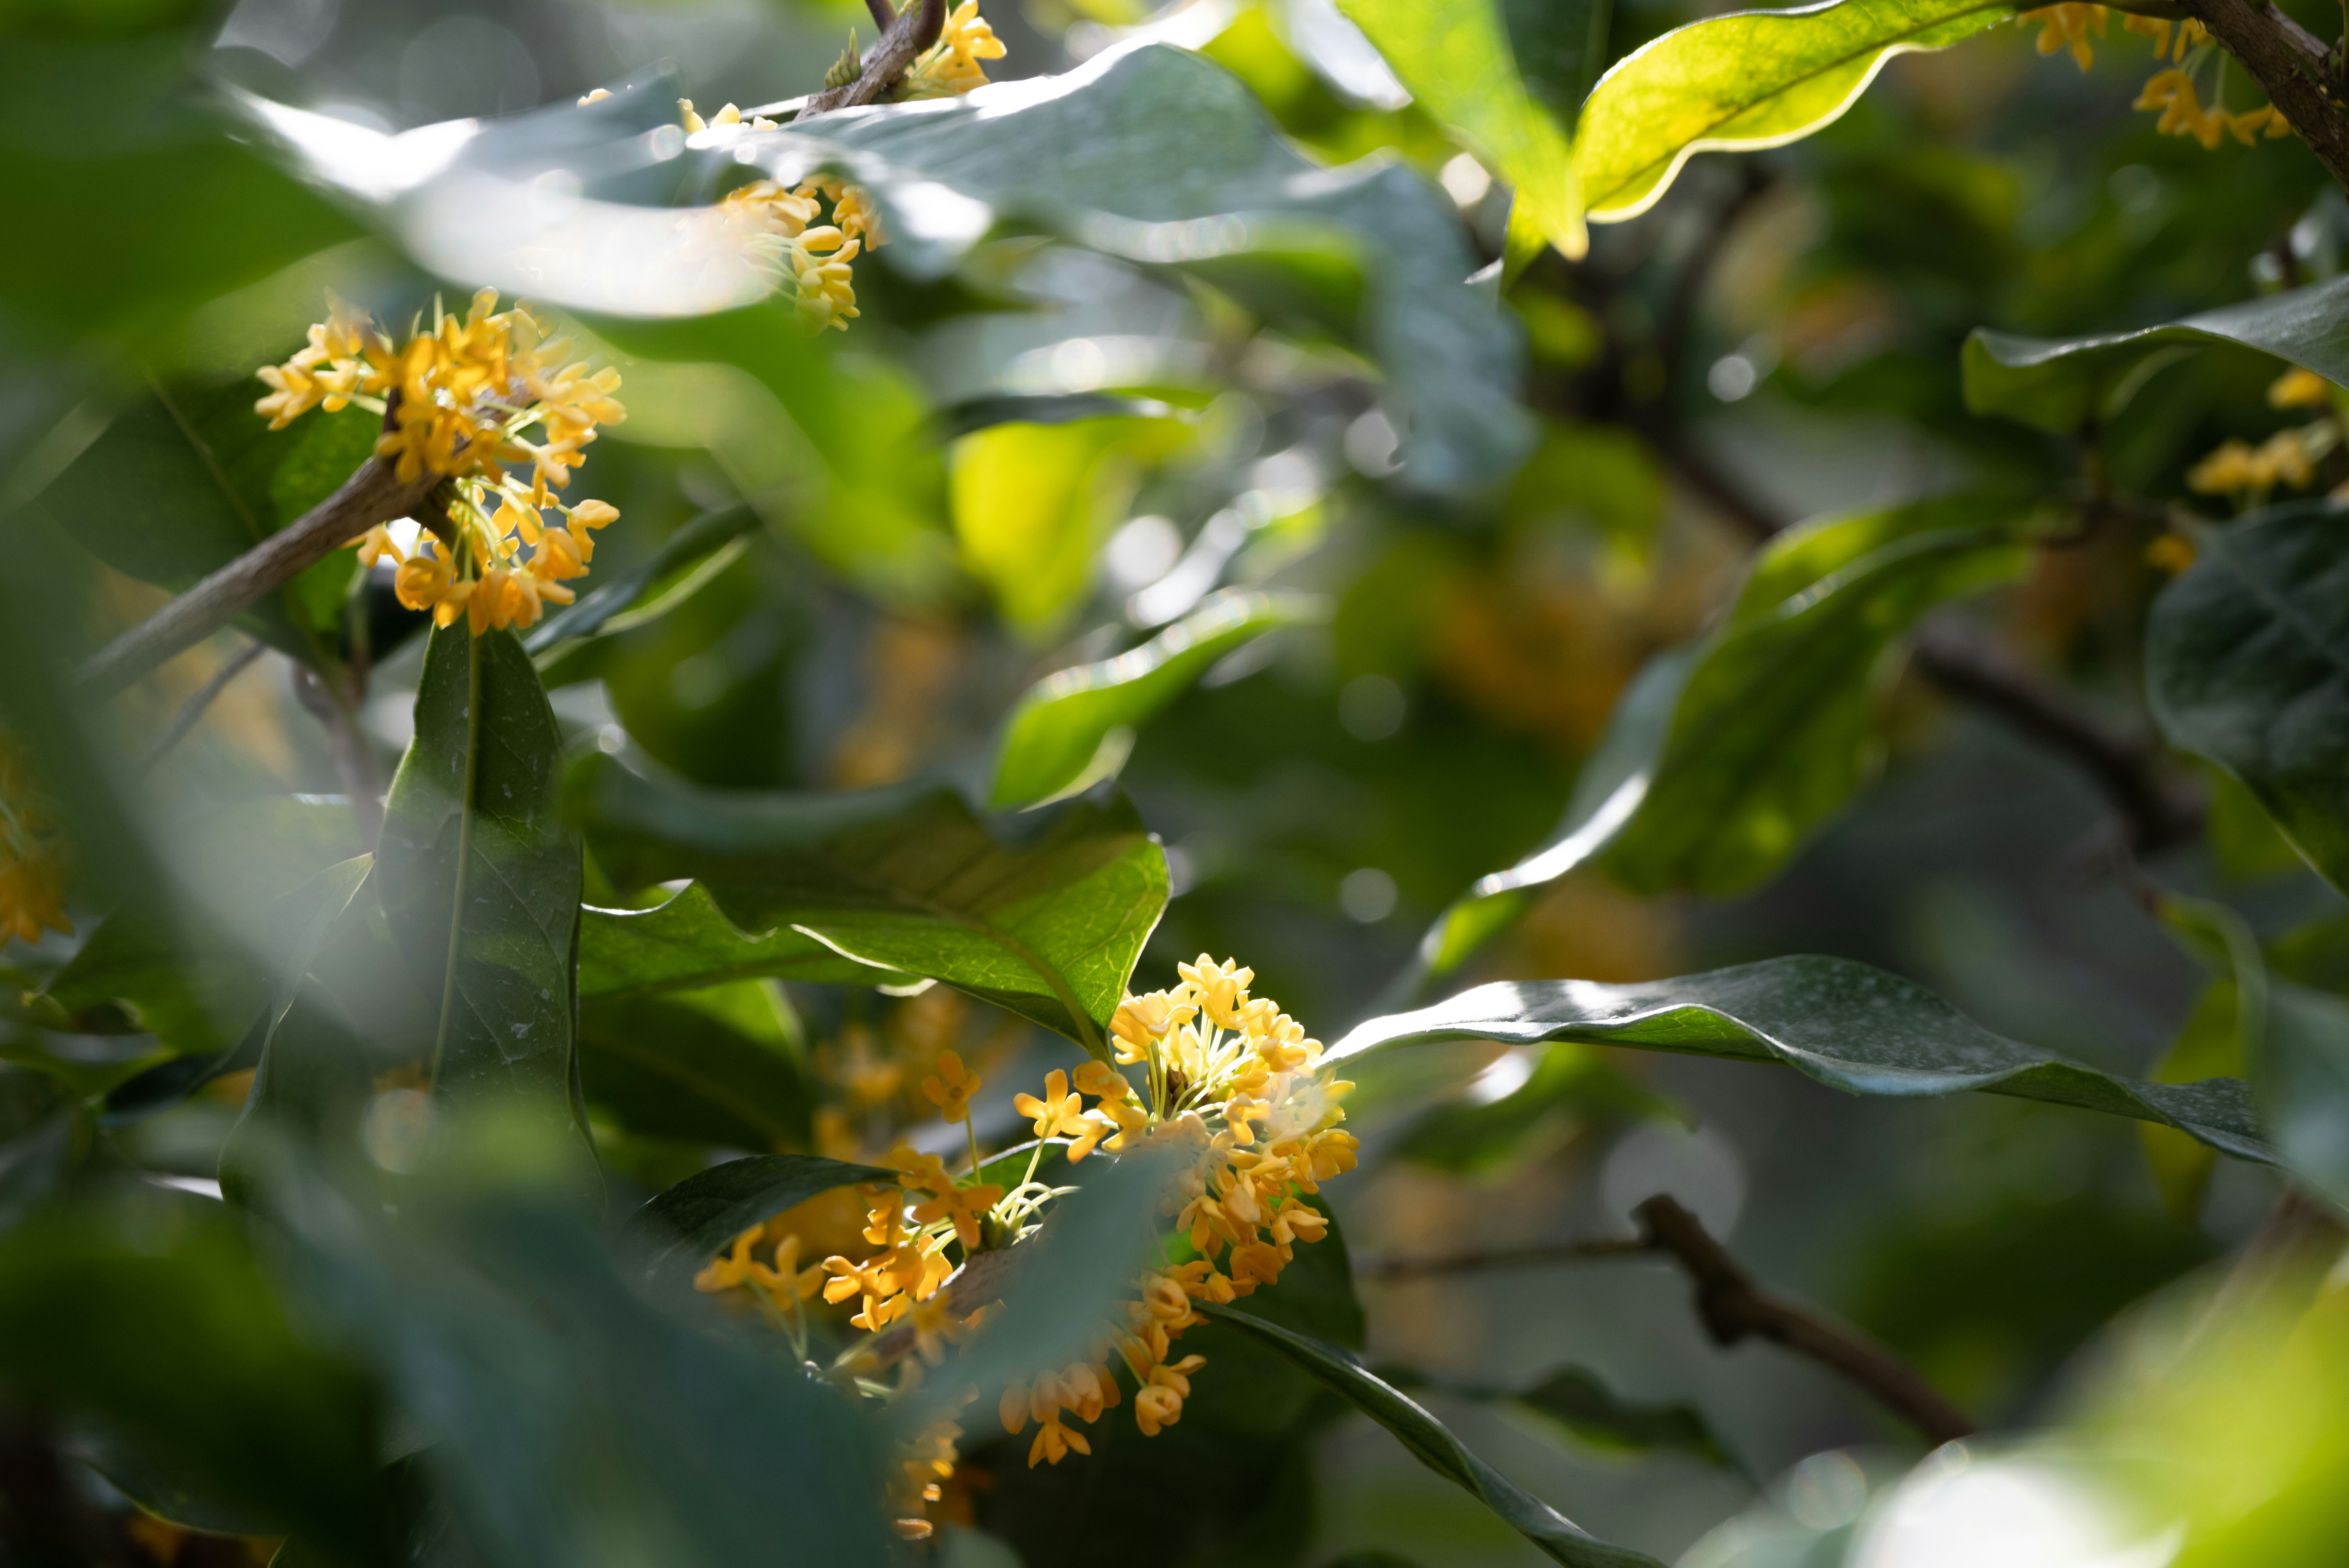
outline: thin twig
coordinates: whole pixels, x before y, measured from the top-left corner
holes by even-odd
[[[946,14],[944,0],[922,0],[918,6],[910,3],[889,21],[873,52],[866,58],[856,81],[810,97],[798,115],[801,121],[833,109],[873,103],[896,84],[916,57],[936,41],[943,28]]]
[[[390,465],[371,457],[333,494],[300,518],[181,593],[147,620],[123,633],[84,663],[77,677],[83,696],[100,699],[114,695],[158,665],[216,631],[263,597],[378,524],[413,513],[422,507],[439,480],[429,473],[413,481],[400,482]]]
[[[250,640],[226,661],[202,687],[186,701],[174,719],[137,764],[136,771],[141,775],[152,769],[193,728],[217,697],[245,669],[266,650],[266,645],[257,640]]]
[[[1599,1238],[1429,1255],[1369,1259],[1357,1264],[1353,1271],[1360,1279],[1390,1281],[1434,1275],[1651,1255],[1659,1249],[1645,1238]]]
[[[2117,733],[2063,691],[2039,680],[1988,634],[1960,619],[1945,615],[1928,622],[1913,641],[1912,666],[1944,691],[1991,712],[2077,765],[2123,815],[2133,849],[2148,851],[2183,841],[2200,830],[2207,808],[2164,771],[2153,746]]]
[[[2189,9],[2235,59],[2242,65],[2344,191],[2349,191],[2349,122],[2334,100],[2340,88],[2321,41],[2265,0],[2256,6],[2248,0],[2189,0]]]
[[[1971,1434],[1976,1426],[1914,1368],[1890,1350],[1850,1326],[1764,1291],[1694,1216],[1669,1195],[1660,1194],[1645,1201],[1633,1212],[1651,1246],[1671,1253],[1692,1277],[1697,1309],[1712,1338],[1723,1347],[1757,1335],[1843,1374],[1937,1444]]]

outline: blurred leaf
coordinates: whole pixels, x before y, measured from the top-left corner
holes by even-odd
[[[523,649],[536,658],[564,644],[626,630],[660,614],[672,600],[688,596],[700,573],[730,542],[759,527],[757,516],[749,507],[739,504],[709,511],[677,530],[651,556],[628,572],[603,580],[572,603],[544,619],[523,635]],[[651,590],[650,602],[638,603]]]
[[[165,1047],[182,1054],[212,1055],[224,1048],[261,1006],[267,994],[267,977],[234,943],[219,931],[165,929],[170,917],[150,908],[131,908],[107,916],[46,989],[45,995],[71,1013],[79,1014],[115,1003],[124,1006],[135,1026],[154,1035]]]
[[[1515,187],[1518,207],[1545,239],[1570,259],[1579,259],[1588,248],[1581,200],[1563,126],[1580,102],[1580,83],[1537,97],[1523,78],[1512,46],[1513,21],[1497,0],[1346,0],[1340,9],[1361,26],[1422,106],[1474,147]],[[1546,40],[1565,44],[1574,52],[1577,75],[1593,27],[1594,0],[1560,0],[1539,9],[1519,7],[1525,23],[1538,21]]]
[[[2197,529],[2195,564],[2156,599],[2147,634],[2147,694],[2156,717],[2170,742],[2217,762],[2249,789],[2302,856],[2336,888],[2349,890],[2349,537],[2342,511],[2324,501],[2273,507],[2220,529]]]
[[[2239,345],[2290,361],[2337,383],[2349,383],[2349,342],[2339,330],[2345,300],[2349,300],[2349,275],[2185,317],[2179,321],[2127,333],[2066,339],[2034,339],[1980,328],[1968,338],[1962,357],[1966,407],[1977,415],[2002,415],[2055,434],[2069,435],[2117,416],[2155,372],[2200,346],[2215,343]]]
[[[1737,1462],[1695,1407],[1686,1404],[1648,1404],[1623,1399],[1590,1371],[1562,1366],[1536,1385],[1507,1397],[1513,1404],[1560,1429],[1580,1443],[1607,1452],[1642,1453],[1657,1449],[1676,1449],[1719,1466],[1734,1469]]]
[[[898,1171],[802,1154],[757,1155],[716,1165],[656,1196],[636,1212],[636,1221],[654,1241],[649,1273],[691,1272],[725,1249],[744,1231],[827,1191],[857,1183],[895,1183]]]
[[[964,400],[939,411],[940,434],[950,441],[1001,424],[1045,426],[1111,418],[1187,421],[1189,413],[1152,398],[1093,392],[983,396]]]
[[[1742,891],[1767,878],[1872,772],[1878,751],[1875,674],[1892,642],[1932,607],[2023,574],[2032,554],[2002,524],[2016,521],[2014,504],[1996,497],[1961,496],[1793,529],[1764,550],[1726,625],[1707,642],[1679,697],[1671,729],[1639,807],[1604,853],[1609,874],[1637,892],[1685,888],[1717,894]]]
[[[396,1218],[376,1191],[344,1192],[317,1171],[282,1170],[269,1201],[294,1242],[286,1264],[307,1313],[334,1325],[378,1365],[420,1444],[417,1460],[449,1514],[453,1555],[485,1568],[565,1568],[614,1556],[689,1568],[726,1568],[778,1559],[777,1520],[789,1520],[791,1555],[802,1561],[885,1562],[878,1479],[864,1429],[836,1388],[805,1373],[771,1343],[718,1333],[690,1292],[640,1292],[636,1257],[617,1255],[580,1213],[514,1172],[560,1171],[569,1155],[564,1133],[502,1120],[457,1128],[459,1155],[402,1188]]]
[[[855,959],[941,980],[1060,1032],[1105,1057],[1102,1037],[1141,948],[1165,903],[1165,860],[1123,795],[1089,794],[1050,810],[983,822],[952,788],[920,781],[830,796],[711,791],[631,771],[608,757],[590,756],[574,769],[566,789],[570,811],[585,825],[600,864],[624,885],[639,886],[688,875],[699,879],[728,920],[748,933],[792,927]]]
[[[1118,418],[1042,424],[998,423],[956,440],[949,458],[952,513],[965,563],[992,591],[1008,624],[1022,636],[1034,641],[1052,635],[1091,583],[1095,554],[1108,534],[1124,517],[1147,464],[1164,458],[1190,437],[1186,427],[1174,421]]]
[[[2156,896],[2153,912],[2188,954],[2215,974],[2197,1001],[2176,1039],[2147,1072],[2151,1082],[2187,1083],[2215,1078],[2247,1078],[2266,1034],[2268,973],[2257,939],[2242,917],[2225,904],[2164,892]],[[2216,1154],[2207,1147],[2168,1129],[2142,1125],[2137,1130],[2151,1175],[2171,1217],[2185,1225],[2194,1224],[2215,1165]]]
[[[1473,1453],[1420,1406],[1363,1368],[1342,1350],[1227,1306],[1201,1302],[1198,1308],[1214,1321],[1226,1323],[1278,1350],[1395,1436],[1418,1460],[1482,1501],[1551,1559],[1573,1568],[1653,1568],[1654,1559],[1594,1539],[1543,1502],[1514,1485]]]
[[[313,1536],[344,1562],[385,1562],[376,1472],[377,1400],[360,1372],[294,1332],[277,1294],[258,1269],[242,1223],[220,1203],[150,1191],[83,1205],[0,1235],[0,1379],[18,1396],[103,1424],[222,1504],[257,1511]]]
[[[807,1141],[811,1119],[810,1088],[790,1047],[767,984],[753,980],[698,990],[583,1006],[580,1016],[580,1071],[586,1100],[630,1132],[745,1150],[768,1150]]]
[[[1899,976],[1845,959],[1803,954],[1641,985],[1608,985],[1575,980],[1485,985],[1425,1010],[1371,1019],[1340,1039],[1324,1058],[1337,1064],[1395,1046],[1482,1038],[1513,1044],[1570,1040],[1788,1065],[1816,1079],[1859,1095],[1930,1096],[1975,1089],[2092,1109],[2180,1129],[2225,1153],[2272,1164],[2279,1159],[2251,1113],[2245,1084],[2227,1078],[2176,1087],[2127,1080],[1984,1030],[1932,994]]]
[[[1650,446],[1635,434],[1619,427],[1552,422],[1546,427],[1542,443],[1519,472],[1504,504],[1504,515],[1512,521],[1560,516],[1595,525],[1619,559],[1644,562],[1662,512],[1666,481]]]
[[[88,1148],[87,1124],[76,1107],[66,1103],[47,1111],[44,1117],[0,1143],[0,1230],[13,1226],[48,1202]]]
[[[152,1455],[103,1428],[78,1434],[71,1452],[147,1512],[181,1528],[208,1534],[265,1537],[284,1536],[286,1527],[283,1515],[221,1499],[209,1485],[194,1480],[179,1466],[158,1462]]]
[[[415,738],[390,788],[373,881],[412,984],[434,1004],[438,1017],[428,1077],[436,1093],[452,1101],[514,1097],[564,1124],[574,1121],[575,972],[582,872],[579,849],[556,815],[554,794],[561,737],[533,665],[510,632],[472,636],[462,621],[433,634],[415,705]]]
[[[1592,1120],[1689,1119],[1682,1109],[1610,1064],[1600,1051],[1585,1045],[1560,1041],[1539,1052],[1524,1081],[1507,1094],[1488,1100],[1457,1099],[1438,1106],[1414,1122],[1394,1148],[1395,1156],[1429,1168],[1465,1175],[1488,1175],[1513,1168],[1549,1148],[1581,1126]]]
[[[1082,779],[1102,744],[1114,728],[1136,729],[1173,701],[1226,654],[1275,628],[1308,618],[1315,603],[1303,597],[1225,589],[1210,596],[1200,607],[1138,647],[1110,659],[1059,671],[1031,687],[1009,718],[998,758],[991,803],[999,808],[1026,805],[1053,797]]]
[[[2341,1208],[2349,1208],[2349,1000],[2280,979],[2271,979],[2268,991],[2267,1029],[2255,1078],[2261,1112],[2283,1162]]]
[[[1692,155],[1701,151],[1759,150],[1799,139],[1838,119],[1894,54],[1944,47],[1972,36],[2013,15],[2009,6],[1977,0],[1831,0],[1791,10],[1744,12],[1696,21],[1656,38],[1620,60],[1599,81],[1583,108],[1574,147],[1574,164],[1592,221],[1613,222],[1639,215],[1657,201]]]
[[[585,907],[582,913],[578,985],[581,1003],[612,1001],[752,977],[771,976],[802,981],[874,985],[904,983],[908,977],[903,971],[873,965],[846,956],[809,934],[786,925],[756,938],[744,934],[719,911],[708,888],[697,882],[655,909],[640,911]]]

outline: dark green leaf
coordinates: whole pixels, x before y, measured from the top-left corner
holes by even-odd
[[[582,1004],[621,999],[750,977],[770,976],[802,981],[874,985],[906,983],[907,974],[847,957],[811,934],[782,925],[758,938],[744,934],[719,908],[706,887],[696,882],[657,908],[643,911],[585,908],[582,914],[578,989]]]
[[[1227,1306],[1202,1302],[1199,1308],[1214,1321],[1225,1323],[1278,1350],[1395,1436],[1418,1460],[1483,1501],[1551,1558],[1572,1568],[1655,1568],[1653,1558],[1600,1542],[1507,1480],[1469,1450],[1426,1410],[1334,1346]]]
[[[631,1132],[743,1150],[768,1150],[808,1141],[812,1105],[803,1071],[790,1048],[768,985],[748,980],[709,989],[582,1006],[580,1024],[581,1078],[588,1104]]]
[[[1427,1009],[1369,1020],[1333,1046],[1327,1059],[1338,1063],[1398,1046],[1458,1039],[1486,1039],[1516,1044],[1564,1039],[1788,1065],[1819,1080],[1857,1094],[1911,1098],[1974,1089],[2094,1109],[2178,1129],[2230,1155],[2272,1163],[2278,1157],[2251,1112],[2245,1084],[2228,1078],[2179,1086],[2125,1079],[1987,1031],[1920,986],[1886,972],[1840,958],[1801,954],[1643,985],[1608,985],[1578,981],[1486,985]]]
[[[1509,1397],[1515,1405],[1563,1429],[1578,1441],[1597,1449],[1622,1452],[1643,1452],[1661,1448],[1677,1449],[1718,1465],[1735,1469],[1735,1461],[1697,1408],[1688,1404],[1648,1404],[1624,1399],[1594,1375],[1580,1367],[1560,1367],[1537,1385]]]
[[[919,781],[876,790],[826,796],[711,791],[637,773],[600,754],[582,761],[566,788],[571,810],[586,825],[600,864],[625,886],[697,877],[737,928],[759,934],[792,926],[856,959],[947,982],[1069,1036],[1096,1054],[1136,957],[1165,903],[1164,858],[1122,795],[1088,795],[1052,810],[991,823],[980,820],[952,788]]]
[[[2002,415],[2065,436],[2116,416],[2156,371],[2197,348],[2215,344],[2233,344],[2281,357],[2337,383],[2349,383],[2349,339],[2339,330],[2345,302],[2349,302],[2349,276],[2202,313],[2168,324],[2122,334],[2066,339],[2037,339],[1978,329],[1968,338],[1963,357],[1966,406],[1975,414]]]
[[[2196,563],[2165,590],[2154,604],[2147,642],[2148,695],[2156,717],[2171,743],[2208,757],[2246,785],[2304,858],[2338,888],[2349,889],[2349,514],[2323,501],[2279,506],[2219,529],[2196,530]]]
[[[1225,589],[1143,645],[1116,657],[1057,672],[1032,686],[1008,720],[997,764],[991,803],[998,807],[1024,806],[1056,796],[1084,779],[1104,743],[1116,730],[1133,731],[1174,700],[1223,655],[1269,631],[1312,614],[1315,602],[1302,597]]]
[[[672,598],[687,597],[699,580],[698,574],[727,545],[760,526],[756,514],[746,505],[739,503],[701,514],[678,530],[647,559],[626,573],[605,579],[570,605],[547,617],[525,634],[522,645],[535,657],[562,644],[628,628],[659,614]],[[650,603],[638,603],[648,590],[657,590]]]
[[[1031,395],[995,395],[970,398],[940,410],[938,418],[941,437],[950,440],[993,426],[1012,423],[1049,425],[1102,418],[1180,419],[1186,417],[1182,411],[1154,398],[1088,392]]]
[[[2269,982],[2266,1035],[2258,1065],[2258,1090],[2264,1120],[2271,1129],[2283,1162],[2338,1206],[2349,1210],[2349,1000],[2280,979]]]
[[[113,1432],[99,1429],[78,1436],[71,1450],[145,1511],[184,1529],[212,1534],[259,1537],[283,1536],[287,1532],[283,1515],[220,1498],[210,1486],[192,1480],[182,1467],[163,1461]]]
[[[854,1183],[895,1183],[897,1171],[807,1155],[757,1155],[715,1166],[657,1196],[637,1212],[637,1223],[653,1240],[652,1269],[656,1272],[691,1272],[727,1248],[740,1233],[822,1192]]]
[[[2266,1032],[2268,975],[2258,941],[2242,916],[2224,904],[2163,892],[2155,899],[2154,913],[2183,949],[2214,973],[2171,1045],[2148,1070],[2147,1077],[2157,1083],[2186,1083],[2218,1078],[2244,1078],[2259,1056]],[[2143,1125],[2137,1130],[2148,1169],[2171,1216],[2183,1225],[2195,1225],[2216,1161],[2214,1150],[2170,1129]]]
[[[432,1001],[438,1016],[428,1073],[436,1093],[455,1100],[512,1096],[566,1122],[574,1117],[575,970],[582,874],[579,848],[558,819],[554,791],[562,739],[536,672],[515,637],[501,631],[476,637],[460,623],[434,633],[416,700],[416,735],[389,790],[375,877],[382,908],[413,983]]]

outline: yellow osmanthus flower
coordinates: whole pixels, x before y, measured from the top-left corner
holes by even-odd
[[[2158,72],[2147,85],[2132,107],[2161,113],[2158,134],[2192,137],[2212,150],[2230,134],[2249,147],[2263,133],[2271,139],[2292,134],[2292,128],[2271,105],[2231,114],[2218,103],[2205,108],[2189,72],[2176,68]],[[2036,47],[2043,56],[2066,49],[2082,72],[2091,68],[2095,56],[2089,36],[2106,36],[2109,10],[2105,5],[2065,3],[2022,12],[2019,21],[2042,26]],[[2124,17],[2124,28],[2151,40],[2157,61],[2167,58],[2183,67],[2190,53],[2211,40],[2203,24],[2191,18],[2179,21],[2130,15]]]
[[[2315,480],[2315,463],[2338,443],[2338,431],[2328,420],[2279,432],[2256,447],[2238,438],[2228,440],[2188,470],[2188,487],[2198,493],[2228,495],[2254,504],[2280,484],[2303,490]]]
[[[918,99],[961,95],[988,83],[979,62],[1004,57],[1007,49],[978,13],[978,0],[964,0],[946,20],[938,40],[911,66],[896,92],[901,98]]]
[[[870,196],[864,190],[829,176],[814,176],[788,190],[774,181],[761,181],[731,191],[719,204],[722,218],[747,250],[794,288],[794,306],[801,324],[812,332],[830,327],[845,331],[847,319],[858,316],[850,264],[861,252],[886,242]],[[831,222],[818,223],[825,201],[832,204]]]
[[[0,945],[13,938],[30,944],[41,942],[45,929],[70,934],[73,929],[63,910],[67,874],[67,845],[43,795],[35,786],[12,738],[0,731]]]
[[[2333,385],[2313,371],[2295,366],[2270,385],[2266,397],[2271,407],[2281,408],[2305,407],[2323,407],[2330,403]]]
[[[2021,13],[2018,19],[2022,24],[2039,24],[2043,29],[2036,46],[2041,55],[2050,55],[2067,48],[2075,63],[2084,73],[2093,66],[2093,47],[2087,38],[2092,28],[2097,37],[2106,35],[2107,7],[2102,5],[2064,3]]]
[[[483,288],[462,318],[444,313],[436,300],[430,328],[419,322],[399,344],[363,315],[330,297],[329,319],[310,328],[307,345],[285,364],[258,373],[272,390],[254,406],[279,430],[314,407],[332,413],[353,404],[388,416],[375,451],[407,482],[432,474],[449,481],[437,495],[450,534],[407,553],[381,525],[361,542],[362,563],[395,562],[397,596],[411,609],[431,610],[442,627],[464,615],[473,633],[536,623],[545,604],[572,603],[568,581],[585,575],[593,552],[592,531],[617,519],[617,510],[600,500],[561,501],[553,492],[566,487],[600,427],[624,420],[617,370],[570,359],[570,340],[546,336],[538,320],[520,306],[498,313],[496,291]],[[543,512],[551,507],[567,521],[550,528]]]
[[[2126,30],[2148,37],[2152,41],[2157,60],[2166,57],[2182,64],[2189,50],[2209,41],[2209,35],[2201,21],[2189,18],[2174,24],[2170,19],[2132,15],[2124,16],[2123,25]]]
[[[924,1096],[940,1109],[944,1119],[949,1123],[964,1121],[969,1115],[969,1100],[981,1086],[979,1078],[967,1069],[959,1055],[951,1049],[941,1052],[936,1059],[936,1071],[922,1082],[921,1088]]]

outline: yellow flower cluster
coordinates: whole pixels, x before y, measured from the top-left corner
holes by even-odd
[[[0,945],[12,938],[36,944],[47,929],[70,934],[73,929],[63,912],[66,874],[65,841],[9,737],[0,732]]]
[[[2256,505],[2280,484],[2303,490],[2315,481],[2317,463],[2342,443],[2342,429],[2334,418],[2329,417],[2302,427],[2280,431],[2257,446],[2240,439],[2228,440],[2188,469],[2188,487],[2198,493],[2231,496],[2243,504]],[[2332,385],[2306,369],[2293,368],[2270,386],[2267,401],[2274,407],[2324,407],[2332,401]]]
[[[329,320],[311,327],[307,345],[285,364],[258,373],[272,390],[254,406],[279,430],[314,407],[333,413],[353,404],[389,416],[376,449],[405,482],[429,473],[451,481],[437,497],[450,531],[409,555],[378,525],[361,541],[362,563],[397,562],[397,594],[410,609],[431,610],[443,627],[465,614],[473,632],[534,624],[546,603],[568,603],[574,595],[564,583],[585,574],[593,552],[591,531],[617,519],[617,510],[600,500],[560,501],[552,492],[566,486],[600,426],[623,420],[618,371],[569,359],[569,339],[544,336],[539,322],[520,305],[498,313],[496,290],[482,289],[461,318],[443,313],[436,300],[430,329],[418,325],[400,345],[360,314],[331,297]],[[550,528],[543,512],[552,506],[567,521]],[[536,427],[541,441],[524,438]]]
[[[978,13],[978,0],[964,0],[946,20],[938,40],[915,62],[895,91],[901,99],[918,99],[958,96],[988,83],[979,62],[1005,57],[1006,48]]]
[[[795,288],[795,308],[802,324],[812,332],[830,327],[846,331],[846,319],[858,316],[850,265],[860,251],[877,248],[887,240],[868,192],[830,176],[817,175],[787,191],[776,181],[758,181],[730,193],[719,205],[723,218],[749,251]],[[831,222],[817,223],[824,201],[832,205]]]
[[[937,1156],[898,1147],[885,1161],[903,1174],[900,1190],[867,1188],[869,1257],[828,1256],[816,1269],[799,1270],[797,1236],[781,1237],[771,1266],[758,1263],[753,1249],[773,1225],[748,1230],[696,1279],[705,1292],[752,1285],[805,1347],[798,1305],[819,1288],[828,1302],[858,1304],[851,1325],[874,1333],[903,1322],[912,1333],[899,1387],[915,1383],[974,1322],[941,1295],[955,1272],[946,1248],[958,1243],[964,1257],[1022,1243],[1047,1205],[1070,1191],[1034,1179],[1046,1142],[1060,1140],[1070,1161],[1140,1149],[1181,1152],[1181,1169],[1162,1202],[1175,1254],[1138,1279],[1134,1295],[1084,1357],[1004,1389],[997,1414],[1012,1435],[1037,1427],[1028,1452],[1030,1466],[1092,1451],[1081,1424],[1124,1402],[1114,1364],[1123,1360],[1133,1379],[1135,1424],[1148,1437],[1178,1421],[1204,1357],[1174,1355],[1174,1341],[1202,1318],[1194,1303],[1233,1301],[1277,1280],[1299,1244],[1321,1239],[1329,1222],[1306,1199],[1356,1161],[1357,1140],[1340,1127],[1347,1083],[1330,1081],[1318,1044],[1271,1000],[1248,995],[1253,971],[1201,955],[1173,990],[1124,997],[1112,1023],[1116,1066],[1096,1060],[1047,1076],[1043,1094],[1014,1098],[1036,1138],[1025,1178],[1012,1189],[977,1180],[983,1166],[968,1114],[981,1080],[953,1049],[941,1050],[920,1092],[950,1122],[962,1121],[971,1146],[971,1170],[958,1180]],[[959,1428],[940,1421],[903,1450],[896,1528],[910,1538],[930,1533],[926,1512],[954,1472]],[[870,1345],[843,1357],[843,1367],[869,1371],[878,1359]]]
[[[2137,109],[2160,112],[2158,134],[2194,137],[2207,149],[2216,149],[2229,133],[2248,147],[2263,132],[2271,139],[2292,134],[2292,128],[2271,105],[2232,115],[2217,103],[2206,109],[2188,69],[2173,68],[2159,72],[2150,80],[2132,106]],[[2021,13],[2020,21],[2041,25],[2037,48],[2043,56],[2066,49],[2081,71],[2090,69],[2095,56],[2089,36],[2106,36],[2109,7],[2095,4],[2064,3]],[[2210,41],[2209,32],[2198,19],[2178,21],[2131,15],[2124,16],[2124,28],[2152,40],[2157,61],[2167,58],[2183,67],[2189,52]]]

